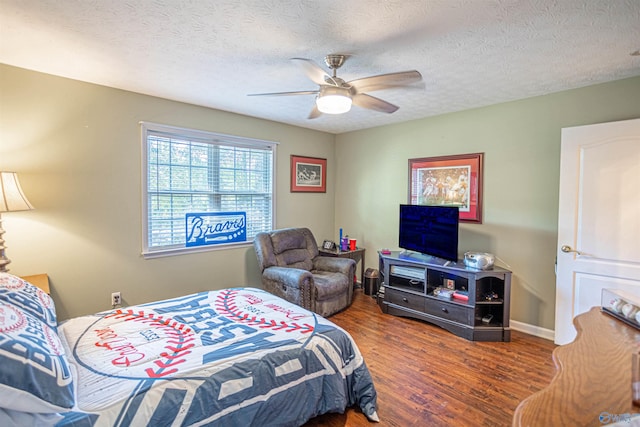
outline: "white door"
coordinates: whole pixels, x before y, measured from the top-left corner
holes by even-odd
[[[603,288],[617,289],[640,297],[640,119],[562,129],[557,265],[555,339],[556,344],[567,344],[575,338],[576,332],[572,322],[575,316],[601,304],[601,292]]]

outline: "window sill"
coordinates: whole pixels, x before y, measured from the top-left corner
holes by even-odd
[[[243,248],[253,245],[253,241],[249,241],[247,242],[235,243],[231,244],[211,245],[191,247],[181,247],[159,250],[143,250],[141,254],[146,259],[152,259],[164,257],[175,256],[206,252],[222,250],[227,250]]]

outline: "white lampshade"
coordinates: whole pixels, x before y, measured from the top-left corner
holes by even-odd
[[[352,104],[352,100],[348,89],[334,86],[322,86],[320,92],[316,99],[316,104],[319,111],[329,114],[340,114],[348,112],[350,109]]]
[[[0,172],[0,213],[5,212],[30,210],[34,209],[24,194],[19,183],[16,172]],[[5,231],[2,226],[2,219],[0,215],[0,272],[6,272],[10,270],[6,267],[11,261],[6,256],[5,251],[6,249],[3,237]]]
[[[34,209],[24,194],[22,190],[16,173],[12,172],[0,172],[0,212],[5,212],[31,210]]]

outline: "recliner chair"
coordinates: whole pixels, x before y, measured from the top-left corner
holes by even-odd
[[[254,246],[262,276],[262,284],[267,291],[325,317],[329,316],[349,306],[352,302],[355,268],[356,262],[352,259],[320,256],[316,240],[308,228],[288,228],[256,234]]]

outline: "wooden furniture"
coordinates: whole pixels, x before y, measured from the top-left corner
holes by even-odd
[[[384,292],[383,311],[390,314],[423,320],[437,325],[459,336],[476,341],[510,341],[509,317],[510,313],[510,292],[511,272],[498,267],[488,270],[468,269],[461,260],[455,263],[433,257],[412,253],[391,252],[390,254],[379,253],[379,263],[380,277]],[[447,299],[437,296],[442,289],[450,288],[463,295],[467,294],[468,300],[455,298]]]
[[[578,336],[572,343],[555,348],[553,358],[557,370],[556,375],[547,387],[524,400],[518,406],[513,417],[513,426],[599,426],[615,422],[626,421],[631,425],[629,417],[640,412],[640,408],[634,406],[632,402],[631,380],[632,376],[632,354],[639,352],[640,331],[602,312],[598,306],[578,316],[574,320]]]
[[[334,250],[329,250],[319,247],[318,250],[321,256],[325,256],[354,259],[356,263],[360,263],[360,283],[363,284],[365,276],[365,248],[356,248],[355,250],[341,251],[340,249]]]
[[[21,278],[25,280],[44,291],[48,294],[50,294],[49,278],[47,274],[35,274],[37,275],[22,276]]]

